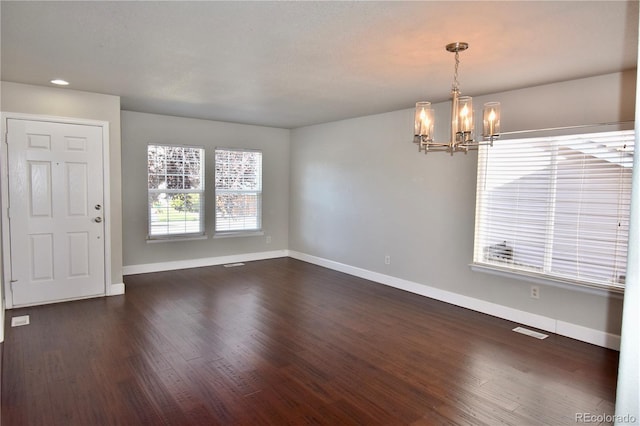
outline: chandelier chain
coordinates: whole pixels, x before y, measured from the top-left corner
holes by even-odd
[[[460,92],[459,91],[458,75],[459,61],[459,52],[455,50],[455,62],[454,75],[454,79],[452,87],[452,91]]]

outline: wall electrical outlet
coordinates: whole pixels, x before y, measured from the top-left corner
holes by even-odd
[[[530,297],[535,299],[539,299],[540,297],[540,291],[539,286],[532,285],[530,289]]]
[[[266,244],[270,244],[272,241],[272,237],[270,236],[266,236]]]
[[[386,255],[384,259],[385,264],[389,265],[391,262],[390,256],[388,255]]]

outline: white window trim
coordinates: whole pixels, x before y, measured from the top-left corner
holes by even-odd
[[[522,269],[511,268],[507,266],[501,268],[500,263],[475,261],[469,265],[473,271],[491,274],[526,281],[549,286],[579,291],[597,295],[618,298],[622,298],[625,290],[623,286],[618,285],[614,283],[606,284],[592,282],[573,279],[569,277],[565,279],[561,276],[547,274],[547,268],[549,264],[551,253],[550,245],[554,242],[546,237],[545,242],[544,270],[539,272]],[[482,200],[478,198],[476,209],[476,223],[477,221]],[[479,231],[476,224],[474,235],[474,241],[478,239]],[[556,180],[552,178],[553,184],[552,191],[555,193]],[[547,225],[546,232],[547,236],[553,230]],[[554,197],[551,209],[555,209],[555,205],[556,201]],[[627,129],[617,129],[613,131],[621,131]],[[544,137],[554,137],[554,135],[548,135]],[[476,242],[474,242],[474,250],[478,249],[475,246]],[[558,173],[554,168],[553,173]],[[481,172],[486,174],[486,169]],[[480,167],[477,173],[481,173]],[[484,148],[489,150],[492,148]]]
[[[266,233],[262,230],[252,231],[247,231],[239,230],[237,231],[222,231],[216,232],[213,236],[214,239],[241,237],[263,236]]]
[[[256,152],[261,154],[261,175],[260,177],[261,187],[260,191],[250,190],[235,190],[217,189],[215,183],[215,176],[214,179],[214,214],[213,239],[241,237],[264,236],[263,223],[263,205],[264,183],[264,173],[263,169],[264,161],[264,155],[263,150],[259,149],[230,147],[216,147],[214,151],[214,176],[216,168],[215,154],[219,150],[242,152]],[[218,193],[242,193],[240,192],[253,193],[258,193],[257,202],[258,214],[257,221],[259,226],[255,229],[228,230],[220,231],[216,230],[217,224],[217,214],[215,206]]]
[[[164,243],[169,242],[192,241],[201,240],[206,240],[210,237],[207,234],[190,236],[188,236],[192,234],[175,234],[171,235],[163,236],[158,236],[151,238],[146,239],[147,244]]]
[[[563,280],[535,274],[528,274],[523,271],[517,271],[509,269],[503,269],[494,265],[473,263],[468,265],[472,271],[494,275],[547,286],[571,290],[591,294],[621,299],[624,297],[624,288],[585,283],[572,280]]]
[[[148,225],[146,243],[157,243],[179,241],[201,240],[209,238],[206,233],[205,214],[206,181],[205,166],[206,151],[204,146],[196,145],[178,144],[156,143],[147,143],[147,160],[148,158],[148,150],[149,146],[177,147],[197,149],[201,149],[201,156],[200,160],[201,166],[201,189],[195,190],[155,189],[149,189],[147,186],[147,219]],[[162,234],[160,235],[151,235],[151,206],[149,202],[149,195],[154,193],[178,194],[187,193],[200,193],[201,206],[200,204],[200,231],[188,233]],[[148,165],[147,167],[147,177],[148,175]]]

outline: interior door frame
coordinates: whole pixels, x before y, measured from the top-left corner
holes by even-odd
[[[9,212],[8,153],[7,132],[9,119],[48,122],[65,124],[86,125],[102,128],[102,164],[103,170],[102,177],[103,191],[104,257],[104,290],[103,295],[110,295],[111,285],[111,224],[110,175],[110,165],[109,122],[105,121],[65,117],[21,113],[1,112],[1,116],[2,146],[0,152],[0,209],[1,213],[0,230],[2,241],[2,274],[1,272],[3,294],[2,298],[6,309],[13,309],[13,301],[11,295],[11,264],[11,256]]]

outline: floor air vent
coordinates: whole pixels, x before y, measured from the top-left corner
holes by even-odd
[[[239,263],[235,263],[225,264],[223,265],[225,268],[238,267],[246,265],[243,263],[237,262]]]
[[[11,322],[11,327],[16,327],[30,324],[29,315],[23,315],[25,316],[20,316],[12,317]]]
[[[548,335],[531,330],[520,327],[515,327],[512,331],[526,335],[539,339],[544,339],[548,337]]]

